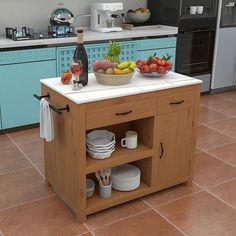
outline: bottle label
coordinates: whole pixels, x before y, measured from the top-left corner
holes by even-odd
[[[83,44],[83,34],[81,33],[80,32],[77,36],[77,40],[78,44]]]

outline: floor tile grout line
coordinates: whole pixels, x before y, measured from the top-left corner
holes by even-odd
[[[186,236],[188,235],[183,231],[176,225],[161,213],[156,209],[154,208],[148,203],[143,199],[141,200],[145,203],[153,210],[158,214],[170,224],[180,232]]]
[[[236,142],[236,138],[228,134],[225,134],[224,132],[214,129],[216,128],[211,127],[206,124],[202,125],[217,132],[221,134],[229,137],[235,140]]]
[[[222,113],[224,112],[219,111],[216,109],[211,107],[203,106],[203,107],[216,112],[227,116],[230,118],[228,119],[232,118],[236,118],[236,115],[231,114],[227,113]]]
[[[105,224],[101,226],[96,227],[92,229],[93,232],[98,229],[100,229],[108,226],[122,221],[133,217],[141,214],[152,210],[151,208],[144,210],[128,216],[126,217],[121,218],[112,222]]]
[[[211,150],[217,148],[223,147],[223,146],[232,144],[236,142],[236,140],[235,140],[231,142],[218,145],[212,147],[207,149],[202,147],[196,146],[197,148],[201,149],[202,152],[207,152],[205,151]]]
[[[54,193],[51,194],[44,197],[28,201],[25,201],[21,203],[11,207],[0,209],[0,212],[13,209],[19,207],[29,204],[39,201],[47,199],[51,197],[55,197],[57,195]]]
[[[232,163],[226,162],[228,161],[223,160],[215,155],[215,154],[210,153],[207,149],[206,151],[203,151],[206,153],[216,159],[223,162],[228,165],[234,168],[236,168],[236,166],[231,164]],[[230,144],[232,144],[231,142]],[[214,147],[213,149],[215,149]]]
[[[95,233],[91,230],[93,229],[89,229],[91,228],[85,223],[82,224],[89,230],[89,232],[94,236],[95,236]]]
[[[236,177],[229,179],[221,182],[210,187],[210,189],[212,189],[219,186],[228,182],[231,182],[232,180],[236,180]]]
[[[45,178],[45,177],[41,172],[36,166],[28,157],[16,142],[7,134],[7,135],[9,138],[16,146],[22,153],[25,157],[36,170],[44,180]]]
[[[30,167],[26,167],[15,170],[10,171],[6,172],[4,172],[0,173],[0,177],[1,176],[9,174],[12,174],[26,170],[31,169],[33,169],[32,166],[28,166]]]
[[[175,199],[165,203],[161,204],[156,207],[159,207],[166,206],[168,204],[175,202],[175,201],[183,199],[190,196],[194,195],[203,191],[205,190],[203,189],[201,189],[197,191],[190,194],[185,195],[181,197],[179,197]]]
[[[235,117],[227,117],[229,118],[219,119],[221,120],[216,120],[209,122],[205,123],[207,122],[201,122],[199,121],[200,124],[204,126],[205,125],[210,125],[215,123],[218,122],[226,121],[231,119]]]
[[[200,185],[195,182],[192,182],[195,184],[199,187],[203,188],[205,191],[219,200],[227,205],[235,210],[236,210],[236,208],[230,204],[228,203],[224,200],[215,194],[210,191],[206,188]]]

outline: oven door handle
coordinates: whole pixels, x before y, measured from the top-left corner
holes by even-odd
[[[214,32],[214,30],[212,29],[198,29],[196,30],[189,30],[183,31],[183,30],[178,32],[181,34],[189,34],[193,33],[206,32]]]

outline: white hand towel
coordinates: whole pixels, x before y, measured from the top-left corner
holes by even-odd
[[[45,99],[43,97],[40,102],[40,136],[41,138],[45,138],[48,143],[54,139],[54,128],[52,112],[49,106],[49,102]]]

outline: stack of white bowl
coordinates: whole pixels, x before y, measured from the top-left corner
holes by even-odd
[[[116,144],[115,138],[115,134],[109,131],[105,130],[95,130],[87,134],[87,142],[86,140],[87,147],[87,151],[89,155],[93,158],[98,159],[104,159],[110,157],[111,155],[115,150],[115,142]]]

